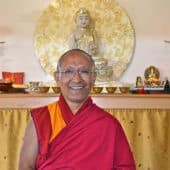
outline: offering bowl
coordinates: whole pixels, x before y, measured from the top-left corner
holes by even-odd
[[[120,92],[123,93],[128,93],[130,89],[130,87],[128,86],[121,86],[123,87],[119,87]]]
[[[48,92],[50,87],[48,86],[38,86],[38,91],[41,93],[47,93]]]
[[[102,92],[103,88],[104,87],[99,87],[95,86],[92,88],[92,92],[98,94]]]
[[[107,94],[108,93],[114,93],[116,91],[117,87],[106,87]]]
[[[54,86],[52,87],[51,87],[54,93],[60,93],[61,91],[60,87],[58,86]]]

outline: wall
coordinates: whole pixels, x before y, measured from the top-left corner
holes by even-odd
[[[169,20],[170,14],[170,0],[145,0],[141,1],[131,0],[132,1],[124,0],[117,0],[122,7],[126,10],[130,18],[134,27],[136,36],[136,42],[134,54],[132,61],[128,68],[125,72],[120,78],[120,82],[130,83],[134,83],[137,75],[143,76],[144,69],[150,65],[154,65],[159,68],[161,75],[161,80],[168,76],[170,79],[170,43],[165,43],[164,40],[170,41],[170,24]],[[14,1],[6,0],[7,1],[0,0],[0,41],[5,41],[5,44],[0,43],[0,71],[23,71],[26,73],[25,82],[27,83],[34,80],[42,81],[46,82],[52,80],[42,69],[36,57],[34,52],[33,41],[33,35],[37,20],[40,15],[42,10],[49,4],[50,0],[35,0],[37,1],[31,0],[28,1],[24,0],[12,0]]]

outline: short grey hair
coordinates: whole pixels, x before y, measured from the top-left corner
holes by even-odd
[[[69,50],[62,55],[61,56],[58,61],[57,66],[57,72],[59,72],[61,67],[61,64],[64,58],[65,57],[75,52],[80,52],[78,53],[83,54],[83,56],[85,56],[91,64],[92,66],[92,70],[96,71],[95,70],[95,63],[91,55],[88,53],[80,49],[72,49],[70,50]]]

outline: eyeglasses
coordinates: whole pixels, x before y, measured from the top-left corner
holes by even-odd
[[[92,73],[93,73],[95,72],[90,70],[84,69],[77,70],[71,69],[68,69],[64,70],[60,70],[59,72],[63,77],[71,79],[72,77],[73,79],[73,77],[77,72],[81,77],[81,78],[85,79],[89,77]]]

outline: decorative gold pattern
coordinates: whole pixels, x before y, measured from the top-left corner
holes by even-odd
[[[76,0],[72,1],[68,0],[54,0],[43,12],[38,21],[35,33],[35,48],[36,54],[38,58],[43,69],[48,73],[52,75],[56,68],[57,61],[61,54],[68,50],[68,38],[73,30],[76,26],[75,21],[75,14],[78,9],[82,7],[87,8],[90,13],[92,20],[95,24],[95,28],[103,47],[104,58],[106,58],[112,65],[115,78],[116,81],[120,76],[126,69],[131,60],[134,48],[134,42],[135,38],[134,31],[129,18],[124,10],[113,0],[104,0],[82,1]]]

